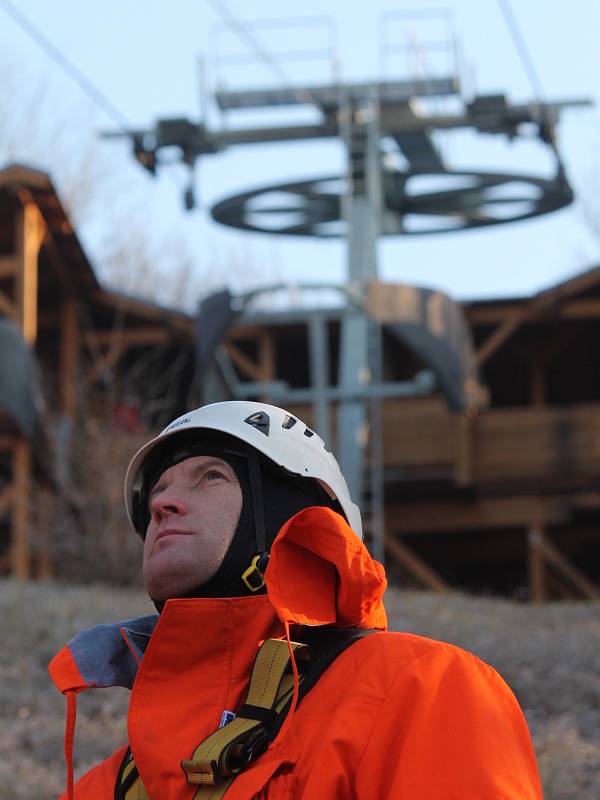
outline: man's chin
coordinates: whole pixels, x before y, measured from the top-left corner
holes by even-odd
[[[153,601],[163,603],[167,600],[190,596],[204,584],[208,578],[200,575],[192,575],[187,572],[183,573],[177,570],[155,569],[144,569],[144,585],[148,594]]]

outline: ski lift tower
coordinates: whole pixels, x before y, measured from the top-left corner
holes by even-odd
[[[253,189],[218,202],[210,211],[215,221],[241,230],[288,236],[341,237],[347,240],[347,307],[341,321],[337,415],[337,456],[353,497],[360,505],[371,504],[371,548],[378,559],[383,557],[383,501],[381,403],[383,397],[406,396],[407,386],[385,386],[381,373],[380,327],[364,311],[366,286],[378,277],[376,244],[381,236],[446,233],[527,219],[562,208],[574,199],[555,142],[555,127],[562,109],[589,104],[587,100],[511,104],[504,95],[462,96],[456,43],[449,13],[420,11],[385,15],[380,53],[387,63],[398,56],[413,63],[404,79],[347,83],[332,79],[331,83],[271,88],[217,89],[213,97],[222,113],[263,109],[287,112],[294,106],[312,106],[317,112],[317,122],[291,125],[266,124],[259,127],[212,127],[206,118],[199,123],[184,119],[159,119],[154,130],[130,132],[136,159],[152,173],[157,170],[163,149],[179,147],[183,162],[192,167],[199,157],[247,144],[337,139],[344,144],[347,163],[345,175],[329,175]],[[532,136],[553,155],[554,169],[549,177],[500,172],[454,170],[447,164],[437,138],[441,132],[463,129],[512,139]],[[414,34],[408,44],[391,40],[388,33],[397,25],[403,30],[440,19],[445,34],[422,44]],[[188,188],[185,207],[193,207],[193,192]],[[323,419],[323,403],[314,399]],[[413,385],[414,394],[422,393],[422,387]],[[254,35],[260,28],[246,26]],[[277,400],[285,405],[286,394]]]

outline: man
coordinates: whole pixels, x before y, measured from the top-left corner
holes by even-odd
[[[133,457],[124,484],[128,517],[144,542],[143,569],[145,585],[160,615],[92,629],[74,638],[50,663],[51,676],[68,701],[66,754],[69,767],[66,797],[87,800],[178,800],[225,799],[355,800],[540,800],[541,790],[534,755],[525,720],[511,691],[492,668],[457,647],[408,634],[387,633],[382,597],[386,584],[382,566],[372,560],[363,543],[359,509],[353,504],[337,463],[318,436],[293,415],[273,406],[251,402],[224,402],[200,408],[177,419]],[[132,689],[128,719],[129,743],[72,785],[72,745],[76,693],[86,688],[122,684]]]

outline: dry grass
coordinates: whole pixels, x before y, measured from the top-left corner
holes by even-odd
[[[546,800],[595,800],[600,796],[600,611],[599,605],[555,604],[537,608],[505,601],[452,595],[447,597],[390,590],[387,603],[392,628],[416,632],[460,644],[494,665],[511,684],[526,712],[538,754]],[[45,669],[55,651],[78,630],[95,623],[147,613],[153,609],[141,592],[102,586],[80,587],[39,584],[21,585],[6,579],[0,583],[0,617],[3,622],[0,646],[0,800],[48,800],[57,796],[64,786],[63,746],[64,700],[52,687]],[[79,698],[76,754],[78,775],[125,741],[126,690],[87,692]]]

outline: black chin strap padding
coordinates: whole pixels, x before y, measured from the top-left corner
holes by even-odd
[[[143,541],[146,536],[147,529],[150,519],[150,515],[148,509],[144,510],[141,492],[138,490],[134,490],[132,497],[132,521],[135,529]]]
[[[250,484],[252,499],[255,528],[256,551],[259,556],[267,552],[265,521],[260,463],[260,458],[256,451],[249,444],[247,448]]]

